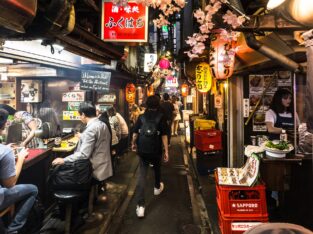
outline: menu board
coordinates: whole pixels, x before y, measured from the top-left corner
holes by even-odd
[[[85,99],[85,92],[83,91],[78,91],[76,92],[69,92],[63,93],[62,98],[62,102],[83,102]]]
[[[97,91],[108,92],[110,87],[111,72],[98,71],[84,70],[81,74],[80,89],[85,90],[93,90]]]
[[[78,112],[79,111],[63,111],[63,120],[80,120],[80,116]]]
[[[292,73],[289,71],[279,71],[272,74],[254,74],[249,76],[249,87],[250,113],[255,109],[258,104],[257,110],[254,115],[252,120],[253,126],[253,131],[259,132],[263,132],[267,131],[265,120],[265,114],[269,107],[271,103],[273,97],[278,88],[286,88],[292,91],[291,86],[292,88]],[[267,90],[262,99],[262,95],[265,89]]]
[[[256,182],[258,178],[259,172],[260,161],[258,157],[255,155],[249,156],[243,168],[217,168],[218,182],[219,185],[223,185],[242,186],[253,186]]]

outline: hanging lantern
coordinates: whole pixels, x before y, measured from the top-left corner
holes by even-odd
[[[210,65],[212,69],[212,76],[217,79],[226,79],[230,77],[232,75],[234,67],[235,57],[236,41],[231,38],[233,37],[229,36],[229,35],[227,31],[223,29],[218,29],[214,31],[211,41],[210,58]]]
[[[136,93],[136,88],[134,84],[132,83],[128,83],[126,86],[125,91],[126,101],[131,104],[135,103]]]
[[[151,96],[154,95],[154,89],[152,85],[151,85],[147,87],[147,96]]]
[[[208,63],[202,62],[196,66],[196,86],[199,92],[201,92],[205,93],[209,91],[212,85],[212,78],[210,66]]]
[[[168,69],[170,66],[170,61],[166,58],[161,58],[159,62],[159,67],[162,69]]]
[[[313,3],[312,1],[302,0],[291,0],[288,2],[287,9],[287,10],[292,17],[294,19],[299,23],[306,26],[312,27],[313,25]]]
[[[188,95],[189,88],[187,84],[185,82],[183,85],[182,83],[181,90],[181,94],[183,97],[187,97]]]

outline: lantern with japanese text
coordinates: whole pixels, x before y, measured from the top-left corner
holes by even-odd
[[[128,83],[126,86],[125,91],[126,101],[131,104],[135,103],[136,93],[136,88],[134,84],[132,83]]]
[[[151,85],[147,87],[147,96],[151,96],[154,95],[154,89],[152,85]]]
[[[185,82],[183,85],[182,83],[181,90],[181,94],[183,97],[187,97],[189,92],[189,88],[187,84]]]
[[[199,92],[205,93],[209,91],[212,85],[212,78],[210,66],[208,63],[202,62],[196,66],[196,86]]]
[[[168,69],[170,66],[170,61],[166,58],[161,58],[159,62],[159,67],[162,69]]]
[[[217,79],[225,79],[229,78],[232,74],[234,69],[236,42],[234,39],[234,35],[230,34],[224,29],[216,29],[212,35],[211,41],[210,56],[210,65],[212,69],[212,76]]]

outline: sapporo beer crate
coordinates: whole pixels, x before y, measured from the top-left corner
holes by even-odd
[[[194,124],[194,129],[197,130],[202,130],[213,129],[215,127],[216,123],[214,120],[200,119],[195,119]]]
[[[241,234],[253,227],[262,223],[264,223],[268,222],[268,217],[255,218],[249,217],[240,217],[228,218],[222,215],[222,214],[219,209],[218,212],[218,223],[222,234]]]
[[[214,129],[210,129],[212,130],[195,130],[194,133],[194,137],[195,145],[196,149],[203,151],[214,151],[221,150],[222,148],[222,136],[221,131]]]
[[[256,185],[252,187],[236,186],[224,186],[216,184],[216,195],[217,203],[223,217],[234,218],[234,217],[263,218],[268,217],[266,200],[265,185],[263,184]]]

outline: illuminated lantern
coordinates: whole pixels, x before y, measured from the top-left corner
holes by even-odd
[[[189,88],[187,84],[183,83],[185,84],[182,84],[181,89],[181,94],[183,97],[187,97],[188,95]]]
[[[212,85],[212,78],[210,66],[208,63],[202,62],[196,66],[196,72],[195,70],[196,76],[196,86],[199,92],[201,92],[205,93],[209,91]]]
[[[154,89],[152,85],[150,85],[147,89],[147,96],[151,96],[154,95]]]
[[[229,36],[226,30],[222,29],[219,29],[214,31],[211,41],[210,56],[210,65],[212,69],[212,76],[217,79],[225,79],[229,78],[232,74],[234,69],[235,56],[236,42],[230,37]]]
[[[132,83],[128,83],[126,86],[125,91],[126,97],[126,101],[131,104],[135,103],[136,93],[136,88],[134,84]]]
[[[291,16],[298,22],[306,26],[313,26],[313,1],[301,0],[290,0],[287,8]]]
[[[162,69],[168,69],[170,66],[170,62],[167,58],[163,58],[161,59],[160,59],[159,63],[159,67]]]

